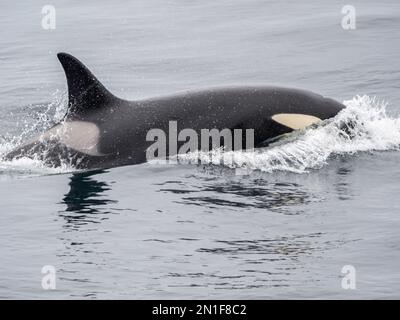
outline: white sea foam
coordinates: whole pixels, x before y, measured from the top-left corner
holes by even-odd
[[[68,101],[66,92],[56,91],[52,96],[52,102],[43,105],[27,106],[29,118],[26,117],[26,113],[23,114],[24,118],[20,119],[14,114],[9,115],[14,118],[16,128],[20,128],[20,133],[13,136],[0,136],[0,158],[18,146],[23,142],[48,129],[57,122],[61,121],[66,111]],[[37,159],[25,158],[21,158],[10,161],[0,160],[0,172],[6,172],[27,175],[56,174],[74,171],[74,168],[64,162],[60,167],[48,167],[41,161]]]

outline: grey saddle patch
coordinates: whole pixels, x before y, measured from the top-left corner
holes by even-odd
[[[35,142],[43,142],[55,140],[60,143],[70,148],[85,154],[93,156],[99,156],[104,155],[100,153],[98,148],[100,135],[100,129],[94,123],[82,121],[68,121],[56,125],[47,131],[39,135],[35,138],[27,142],[26,145]]]

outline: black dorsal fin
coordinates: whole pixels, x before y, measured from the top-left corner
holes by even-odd
[[[68,109],[67,116],[80,116],[91,110],[99,108],[106,104],[118,99],[106,89],[94,75],[77,59],[71,55],[66,53],[58,53],[57,56],[63,67],[67,79],[68,89]]]

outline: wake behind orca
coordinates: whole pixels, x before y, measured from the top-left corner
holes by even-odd
[[[58,57],[65,71],[68,87],[68,110],[62,121],[38,136],[31,139],[5,156],[6,161],[25,157],[38,159],[50,166],[56,167],[66,162],[79,169],[100,169],[146,162],[148,158],[148,149],[153,146],[155,140],[149,141],[148,132],[154,129],[167,133],[171,128],[171,123],[175,124],[174,131],[179,132],[188,128],[199,137],[204,129],[230,130],[232,133],[236,130],[252,130],[253,135],[251,139],[255,147],[265,146],[267,141],[297,129],[301,129],[318,122],[335,116],[344,107],[341,103],[314,93],[302,90],[269,86],[250,86],[219,88],[196,91],[190,91],[173,95],[134,101],[123,100],[110,93],[88,69],[77,58],[65,53],[59,53]],[[167,139],[166,157],[174,156],[187,141],[179,138],[174,141]],[[249,138],[233,134],[230,145],[247,147]],[[211,149],[214,145],[212,141],[207,140],[207,148]],[[226,139],[221,139],[223,148],[227,146]]]

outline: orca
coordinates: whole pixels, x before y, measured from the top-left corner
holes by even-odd
[[[103,169],[146,162],[146,151],[154,142],[146,138],[149,130],[156,128],[168,132],[170,122],[175,120],[178,131],[188,127],[200,135],[201,129],[253,130],[254,147],[265,146],[267,141],[296,130],[305,128],[319,122],[333,117],[346,106],[332,99],[304,90],[271,86],[237,86],[213,88],[194,91],[187,91],[171,95],[133,101],[128,101],[117,97],[108,91],[104,86],[78,59],[67,53],[58,53],[58,58],[62,65],[66,76],[68,89],[68,109],[62,121],[43,133],[31,139],[6,155],[5,159],[10,160],[25,157],[39,159],[53,168],[67,162],[78,169]],[[173,156],[175,152],[169,150],[166,156]],[[183,145],[185,141],[178,141],[178,147]]]

